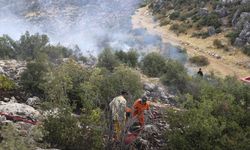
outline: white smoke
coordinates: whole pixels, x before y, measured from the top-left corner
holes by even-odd
[[[60,42],[62,44],[68,46],[77,44],[82,50],[95,52],[102,49],[106,46],[110,46],[119,49],[127,49],[131,47],[125,42],[132,38],[130,34],[131,28],[130,18],[138,6],[140,0],[66,0],[0,0],[0,34],[7,34],[16,39],[26,31],[33,33],[39,32],[49,35],[51,42],[56,43]]]

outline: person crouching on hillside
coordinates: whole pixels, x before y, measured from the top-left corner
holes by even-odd
[[[121,137],[121,133],[124,126],[125,126],[126,116],[126,110],[127,102],[125,98],[128,94],[126,91],[122,91],[120,96],[115,97],[109,104],[111,110],[112,116],[112,125],[114,133],[114,139],[117,141],[119,141]]]
[[[150,111],[149,111],[150,107],[148,99],[148,97],[144,96],[143,97],[135,101],[133,105],[134,112],[133,113],[133,117],[137,119],[138,119],[138,121],[140,125],[140,126],[144,126],[145,124],[144,111],[147,110],[148,110],[150,114],[151,115],[152,115]]]

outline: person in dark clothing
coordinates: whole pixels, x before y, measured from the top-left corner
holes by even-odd
[[[203,73],[200,67],[199,70],[197,73],[199,75],[202,77],[203,77]]]

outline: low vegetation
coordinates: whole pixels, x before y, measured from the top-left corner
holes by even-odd
[[[209,61],[208,60],[205,56],[200,55],[198,56],[194,56],[190,58],[189,59],[190,62],[199,66],[205,66],[209,65]]]

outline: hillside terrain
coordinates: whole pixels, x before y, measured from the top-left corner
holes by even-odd
[[[200,1],[200,3],[194,1],[190,3],[178,1],[164,1],[157,0],[149,2],[149,7],[140,8],[134,17],[134,28],[146,28],[150,32],[161,36],[164,42],[172,43],[180,46],[186,48],[189,56],[190,57],[203,55],[209,59],[210,65],[203,67],[206,72],[213,72],[220,76],[233,75],[240,77],[249,76],[249,70],[250,60],[247,55],[249,50],[248,36],[249,30],[248,25],[250,20],[249,17],[248,1],[227,1]],[[157,23],[151,16],[151,12],[157,21]]]
[[[0,0],[0,37],[0,150],[97,150],[101,149],[114,150],[191,150],[243,150],[250,149],[250,84],[240,81],[237,77],[249,75],[249,70],[247,64],[249,60],[245,49],[238,49],[233,45],[226,45],[227,40],[224,36],[224,26],[214,26],[216,33],[205,39],[189,36],[193,32],[198,32],[195,26],[189,28],[183,32],[179,32],[181,26],[186,20],[179,19],[180,15],[176,15],[164,25],[160,23],[165,19],[169,20],[170,16],[162,15],[170,11],[187,11],[187,1],[181,0],[153,0],[139,8],[139,0],[120,1],[116,0],[29,0],[11,1]],[[212,4],[220,5],[220,1],[192,1],[190,10],[208,7],[208,15],[213,9]],[[121,95],[125,99],[116,109],[122,109],[116,114],[111,115],[114,110],[111,103],[120,101]],[[245,1],[225,1],[225,8],[230,8],[231,2],[238,6],[242,3],[249,2]],[[197,68],[202,66],[204,73],[196,74]],[[206,30],[207,26],[202,23],[199,31]],[[193,14],[200,22],[204,19]],[[219,20],[213,18],[215,14],[211,18],[215,23]],[[249,43],[245,42],[242,47],[247,47]],[[228,30],[233,31],[233,27],[228,26]],[[122,134],[115,134],[119,129]],[[61,36],[61,40],[54,37]],[[56,39],[63,42],[56,43]],[[73,45],[68,46],[65,41]],[[235,65],[239,58],[240,63]]]

